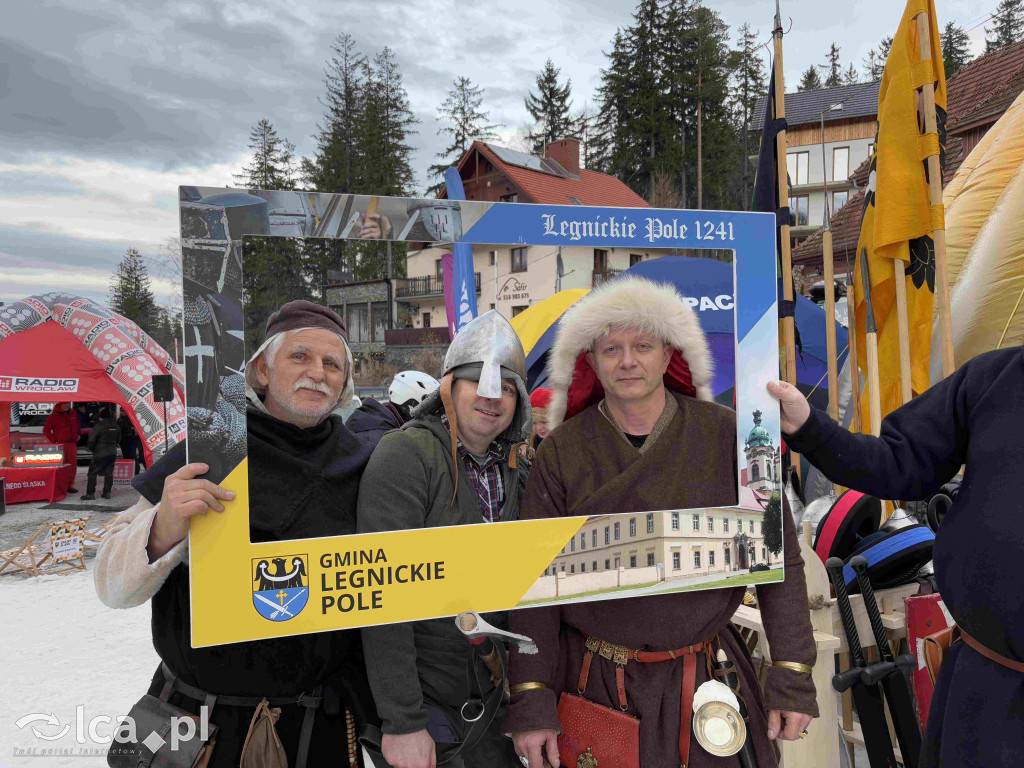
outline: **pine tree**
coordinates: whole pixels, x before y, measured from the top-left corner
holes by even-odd
[[[1024,0],[1001,0],[993,16],[994,24],[992,28],[986,31],[986,54],[1024,39]]]
[[[251,131],[248,147],[253,151],[251,163],[243,168],[243,173],[234,175],[235,182],[247,188],[269,190],[294,188],[294,145],[283,138],[278,137],[275,129],[267,119],[261,119]]]
[[[602,170],[603,157],[602,153],[604,144],[600,141],[598,122],[599,114],[589,102],[585,102],[583,107],[571,115],[573,128],[571,132],[580,143],[580,167],[592,170]]]
[[[816,67],[813,65],[802,73],[801,80],[797,90],[801,91],[816,90],[823,87],[822,82]]]
[[[832,88],[837,87],[843,84],[843,73],[840,60],[840,48],[833,42],[827,55],[827,61],[823,68],[827,73],[824,83],[824,88]]]
[[[738,65],[735,78],[736,123],[743,146],[742,181],[742,210],[748,210],[750,205],[751,180],[747,158],[757,151],[758,139],[751,127],[756,119],[755,110],[758,99],[766,93],[765,65],[759,53],[759,40],[757,32],[751,30],[749,24],[745,23],[739,29]]]
[[[967,33],[953,22],[948,22],[945,27],[940,39],[943,57],[945,76],[947,80],[954,76],[971,61],[970,42]]]
[[[857,84],[859,81],[859,76],[855,65],[851,63],[845,73],[843,79],[843,85],[848,85]]]
[[[438,120],[443,123],[438,130],[438,135],[450,135],[450,145],[437,156],[442,162],[429,166],[428,173],[429,177],[441,177],[439,182],[427,189],[428,196],[433,196],[439,193],[444,184],[443,177],[445,170],[459,161],[474,140],[486,141],[498,138],[495,130],[502,126],[487,124],[489,114],[479,110],[483,100],[481,87],[473,86],[468,78],[460,76],[453,83],[452,88],[438,109]]]
[[[697,0],[640,0],[630,26],[616,33],[607,68],[601,70],[597,142],[606,146],[604,171],[612,173],[646,199],[667,199],[662,176],[671,177],[682,207],[694,206],[697,187],[697,113],[701,111],[703,206],[711,208],[737,208],[742,198],[743,141],[738,132],[731,78],[740,63],[740,54],[730,50],[728,28],[717,14],[701,6]]]
[[[127,250],[110,282],[109,289],[109,305],[114,312],[134,322],[148,334],[153,335],[157,329],[158,314],[145,262],[141,254],[137,249],[131,247]]]
[[[302,161],[302,175],[304,183],[310,188],[322,192],[352,192],[357,185],[355,170],[357,162],[357,128],[362,118],[366,56],[357,51],[355,42],[349,34],[340,34],[332,46],[332,56],[325,69],[325,81],[326,93],[321,102],[325,109],[323,124],[318,124],[317,147],[314,157]]]
[[[881,75],[884,67],[884,61],[880,65],[877,51],[873,47],[862,61],[862,71],[866,79],[870,81],[876,81],[881,79]]]
[[[386,46],[374,59],[372,67],[366,64],[363,116],[357,126],[356,146],[359,161],[357,177],[359,188],[352,190],[369,194],[396,196],[410,196],[413,192],[414,175],[410,163],[412,148],[408,143],[409,137],[417,132],[412,127],[419,122],[413,115],[394,52]]]
[[[568,137],[573,134],[573,121],[570,115],[571,103],[571,80],[567,80],[564,85],[559,84],[560,69],[555,67],[551,59],[547,59],[543,72],[536,77],[537,95],[532,90],[524,101],[527,110],[534,121],[538,124],[537,129],[528,136],[533,145],[534,154],[542,155],[546,144]]]
[[[883,69],[894,40],[894,35],[890,35],[883,37],[879,44],[879,58]]]

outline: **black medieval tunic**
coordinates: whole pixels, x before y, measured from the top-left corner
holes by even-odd
[[[189,576],[187,562],[176,567],[152,600],[152,628],[154,645],[161,659],[183,682],[214,694],[263,697],[296,697],[322,684],[326,685],[324,707],[316,712],[307,766],[342,764],[346,754],[345,705],[360,719],[375,722],[357,630],[342,630],[192,649],[189,598]],[[332,416],[312,429],[301,429],[251,408],[247,410],[250,501],[250,534],[253,542],[355,534],[355,513],[359,481],[372,449],[345,428],[340,417]],[[253,709],[215,705],[211,719],[220,729],[210,768],[237,766]],[[292,765],[295,759],[304,709],[296,705],[283,707],[276,729]],[[163,479],[185,461],[181,451],[176,452],[177,467],[161,462],[150,472],[159,470],[160,478],[140,476],[140,491],[160,494]],[[201,703],[175,692],[169,701],[196,714]],[[158,695],[165,679],[158,669],[149,692]]]
[[[788,442],[833,481],[881,498],[913,500],[928,497],[966,465],[961,488],[937,535],[934,552],[935,577],[945,605],[959,625],[982,644],[1008,658],[1024,662],[1024,605],[1020,584],[1021,565],[1024,560],[1024,523],[1019,478],[1024,458],[1024,347],[982,354],[884,419],[879,437],[852,434],[815,409],[809,420]],[[944,660],[934,693],[919,767],[929,768],[989,768],[1024,765],[1024,673],[1015,672],[988,659],[967,646],[958,643]]]
[[[600,514],[736,505],[736,413],[723,406],[669,393],[678,407],[659,435],[657,425],[641,453],[595,405],[559,426],[540,446],[520,511],[523,518]],[[763,696],[746,648],[728,622],[741,602],[745,588],[732,588],[518,610],[511,613],[512,631],[532,637],[539,645],[538,655],[511,653],[510,684],[533,681],[547,683],[547,689],[525,691],[514,696],[505,732],[558,727],[556,707],[560,693],[575,691],[588,635],[639,650],[664,651],[697,643],[717,633],[722,648],[736,665],[749,713],[749,726],[761,768],[776,765],[767,733],[767,710],[778,709],[817,715],[816,693],[809,675],[771,667]],[[628,663],[624,670],[629,713],[640,718],[640,755],[643,768],[678,767],[683,663],[678,661],[650,664]],[[783,513],[785,582],[758,587],[760,607],[774,658],[813,665],[815,657],[801,558],[791,515]],[[586,698],[615,709],[618,705],[614,664],[595,656],[590,673]],[[738,765],[737,757],[712,757],[691,737],[689,768]],[[708,678],[704,662],[697,664],[697,686]]]

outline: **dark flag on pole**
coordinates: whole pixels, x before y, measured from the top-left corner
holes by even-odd
[[[778,172],[786,172],[785,159],[780,165],[777,148],[777,135],[788,128],[786,118],[778,118],[775,97],[775,70],[771,67],[771,75],[764,107],[761,139],[752,202],[752,211],[771,213],[776,214],[776,252],[780,314],[780,319],[786,316],[787,311],[783,299],[781,257],[782,250],[781,237],[781,224],[789,222],[789,212],[788,201],[784,204],[779,199]],[[801,350],[799,331],[794,328],[797,351]],[[792,315],[791,307],[788,315]]]
[[[777,111],[775,102],[774,69],[772,69],[764,110],[761,139],[755,178],[752,211],[775,213],[778,218],[776,228],[778,239],[779,227],[783,221],[788,220],[788,208],[781,205],[778,196],[779,191],[777,175],[779,168],[777,153],[777,138],[779,133],[787,128],[786,118],[776,118]],[[781,253],[781,247],[777,244],[777,254]]]

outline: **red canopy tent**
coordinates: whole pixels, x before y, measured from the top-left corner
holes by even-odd
[[[23,402],[98,401],[119,404],[126,412],[142,441],[147,465],[163,452],[164,432],[161,407],[152,400],[152,378],[154,374],[171,373],[174,377],[175,400],[168,405],[168,444],[172,445],[184,438],[184,411],[180,373],[161,348],[132,323],[108,310],[76,297],[28,297],[0,313],[0,403]],[[9,453],[9,445],[2,444],[9,435],[10,408],[3,406],[0,410],[0,453]]]

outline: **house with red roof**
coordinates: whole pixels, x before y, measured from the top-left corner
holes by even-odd
[[[625,207],[649,207],[648,203],[618,179],[580,166],[580,145],[576,139],[568,138],[550,143],[542,157],[475,140],[457,165],[467,200],[501,203]],[[508,319],[562,289],[592,288],[639,261],[672,253],[669,249],[524,246],[494,245],[474,245],[474,259],[478,310],[482,313],[495,308]],[[395,280],[394,292],[400,328],[433,329],[447,340],[447,317],[445,311],[442,274],[442,258],[451,248],[417,243],[407,256],[407,278]],[[447,197],[444,188],[438,196]]]

